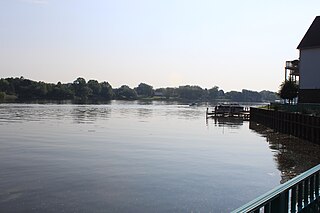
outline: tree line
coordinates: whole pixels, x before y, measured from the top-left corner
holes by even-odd
[[[134,100],[141,99],[164,100],[177,100],[200,101],[223,101],[246,102],[272,102],[279,98],[275,92],[265,90],[260,92],[247,90],[243,89],[241,92],[237,91],[224,92],[223,90],[216,86],[209,89],[204,89],[199,86],[190,86],[190,85],[175,87],[160,88],[154,89],[153,86],[143,83],[134,88],[124,85],[118,88],[114,88],[106,81],[100,82],[93,80],[86,81],[85,79],[80,77],[71,83],[64,83],[58,82],[57,84],[33,81],[22,77],[18,78],[9,78],[0,78],[0,101],[5,101],[9,102],[20,101],[53,100],[59,101],[68,100],[81,103],[96,102],[101,102],[113,100]]]

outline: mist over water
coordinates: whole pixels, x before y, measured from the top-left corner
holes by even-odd
[[[114,101],[107,105],[0,104],[0,212],[228,212],[234,209],[320,162],[318,155],[319,147],[308,143],[303,144],[304,152],[295,146],[300,142],[293,143],[294,138],[287,137],[247,121],[227,119],[205,119],[206,106],[192,107],[180,103]],[[307,161],[308,149],[313,150],[312,160]],[[294,159],[296,155],[300,155],[300,161]],[[283,144],[283,136],[287,142]]]

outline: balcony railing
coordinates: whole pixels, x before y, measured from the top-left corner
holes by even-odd
[[[292,61],[286,61],[286,64],[285,69],[290,70],[290,75],[294,75],[298,76],[299,74],[299,60],[296,60]]]
[[[285,213],[292,212],[290,213],[303,212],[320,212],[320,196],[319,198],[320,184],[319,178],[320,172],[320,164],[283,184],[250,202],[239,208],[233,211],[233,213],[245,213],[250,212],[257,213],[261,212],[270,213],[278,212],[276,213]]]

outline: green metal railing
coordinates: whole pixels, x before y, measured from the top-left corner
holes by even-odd
[[[320,187],[320,183],[319,179],[320,173],[320,164],[283,184],[250,202],[239,208],[233,211],[232,213],[245,213],[249,212],[258,213],[262,212],[269,213],[285,213],[289,212],[293,213],[300,212],[320,212],[320,199],[319,195]]]

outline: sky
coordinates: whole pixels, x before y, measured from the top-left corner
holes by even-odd
[[[73,82],[78,77],[109,82],[114,89],[124,85],[135,87],[141,82],[149,84],[155,88],[166,87],[176,87],[182,85],[197,85],[207,89],[217,86],[226,91],[246,89],[259,91],[264,90],[277,91],[284,78],[284,66],[286,60],[293,60],[299,58],[299,52],[296,48],[314,19],[320,12],[320,0],[298,0],[228,0],[224,1],[218,0],[0,0],[0,78],[13,77],[23,77],[37,81],[55,83],[59,81],[63,83]]]

